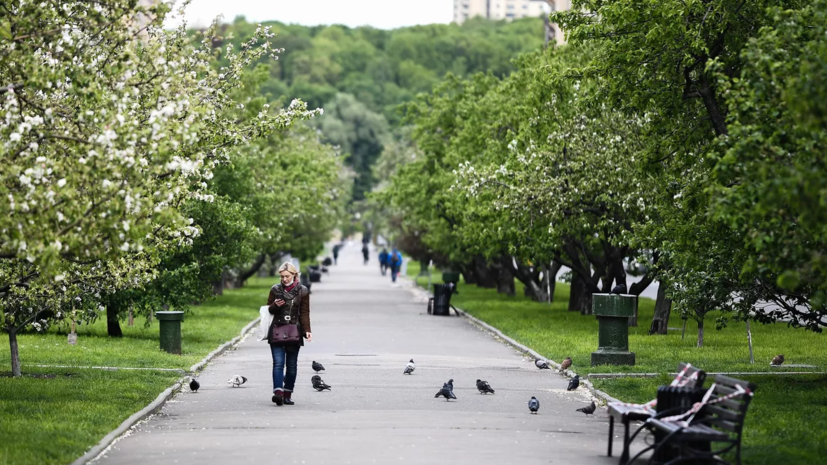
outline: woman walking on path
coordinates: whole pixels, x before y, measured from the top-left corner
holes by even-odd
[[[286,262],[279,267],[280,283],[273,286],[270,291],[268,299],[269,313],[275,316],[268,331],[268,341],[270,345],[273,359],[273,394],[272,401],[278,405],[293,405],[292,395],[297,375],[297,363],[300,347],[304,345],[303,338],[312,341],[310,318],[309,290],[301,284],[298,275],[298,271],[292,263]],[[284,342],[273,339],[273,331],[275,325],[298,324],[299,341],[289,342]]]

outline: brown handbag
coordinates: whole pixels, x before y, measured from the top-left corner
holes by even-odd
[[[300,333],[297,324],[290,324],[276,325],[274,324],[272,328],[271,337],[271,344],[278,345],[296,345],[300,343],[301,339]]]
[[[283,320],[288,323],[282,324],[276,324],[275,318],[271,330],[270,344],[275,345],[285,346],[300,345],[302,336],[298,326],[300,325],[292,323],[293,319],[293,308],[295,299],[291,299],[290,304],[290,314],[283,317]],[[300,290],[299,309],[304,296]]]

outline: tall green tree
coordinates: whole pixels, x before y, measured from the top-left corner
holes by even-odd
[[[366,193],[370,191],[375,180],[373,176],[373,165],[379,157],[390,135],[387,122],[383,116],[370,110],[367,106],[356,100],[354,96],[347,94],[337,94],[334,99],[325,104],[325,115],[318,119],[318,126],[327,142],[339,147],[345,155],[345,161],[354,171],[356,175],[353,186],[353,199],[359,201],[364,199]]]
[[[88,318],[94,318],[102,297],[122,289],[138,287],[157,277],[156,265],[164,253],[174,247],[190,244],[201,232],[181,207],[190,201],[213,201],[206,187],[215,167],[228,161],[232,149],[315,115],[298,99],[283,109],[264,109],[250,118],[236,119],[228,110],[244,104],[232,99],[246,69],[256,61],[276,53],[268,39],[272,36],[267,28],[257,28],[252,37],[237,48],[222,49],[225,65],[215,69],[211,30],[196,42],[181,28],[170,32],[161,27],[169,5],[137,6],[133,0],[118,0],[101,4],[16,4],[8,7],[0,23],[0,83],[6,83],[0,90],[0,155],[4,168],[0,173],[0,194],[6,200],[0,204],[0,306],[3,328],[9,335],[13,375],[20,376],[16,332],[30,325],[45,328],[44,308],[52,310],[51,318],[60,318],[68,309],[83,310]]]

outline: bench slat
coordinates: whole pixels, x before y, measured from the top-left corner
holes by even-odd
[[[707,424],[723,429],[727,431],[735,433],[739,431],[738,424],[728,421],[723,420],[718,418],[704,418],[702,421]]]
[[[730,410],[720,407],[716,404],[717,405],[706,405],[701,412],[707,415],[713,415],[727,421],[733,421],[737,422],[741,417],[742,414],[739,412],[734,412]]]
[[[682,439],[714,442],[729,441],[730,439],[728,434],[723,432],[718,431],[706,425],[694,425],[682,430],[679,434]],[[652,420],[648,423],[655,428],[668,433],[674,432],[682,427],[674,422],[666,422],[659,420]]]

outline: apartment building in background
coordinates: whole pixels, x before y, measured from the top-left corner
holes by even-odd
[[[454,0],[454,6],[453,19],[455,23],[461,24],[468,19],[478,16],[494,20],[510,20],[527,17],[547,16],[550,11],[564,11],[571,8],[571,0]],[[554,24],[550,24],[550,34],[559,45],[565,43],[563,32]]]

